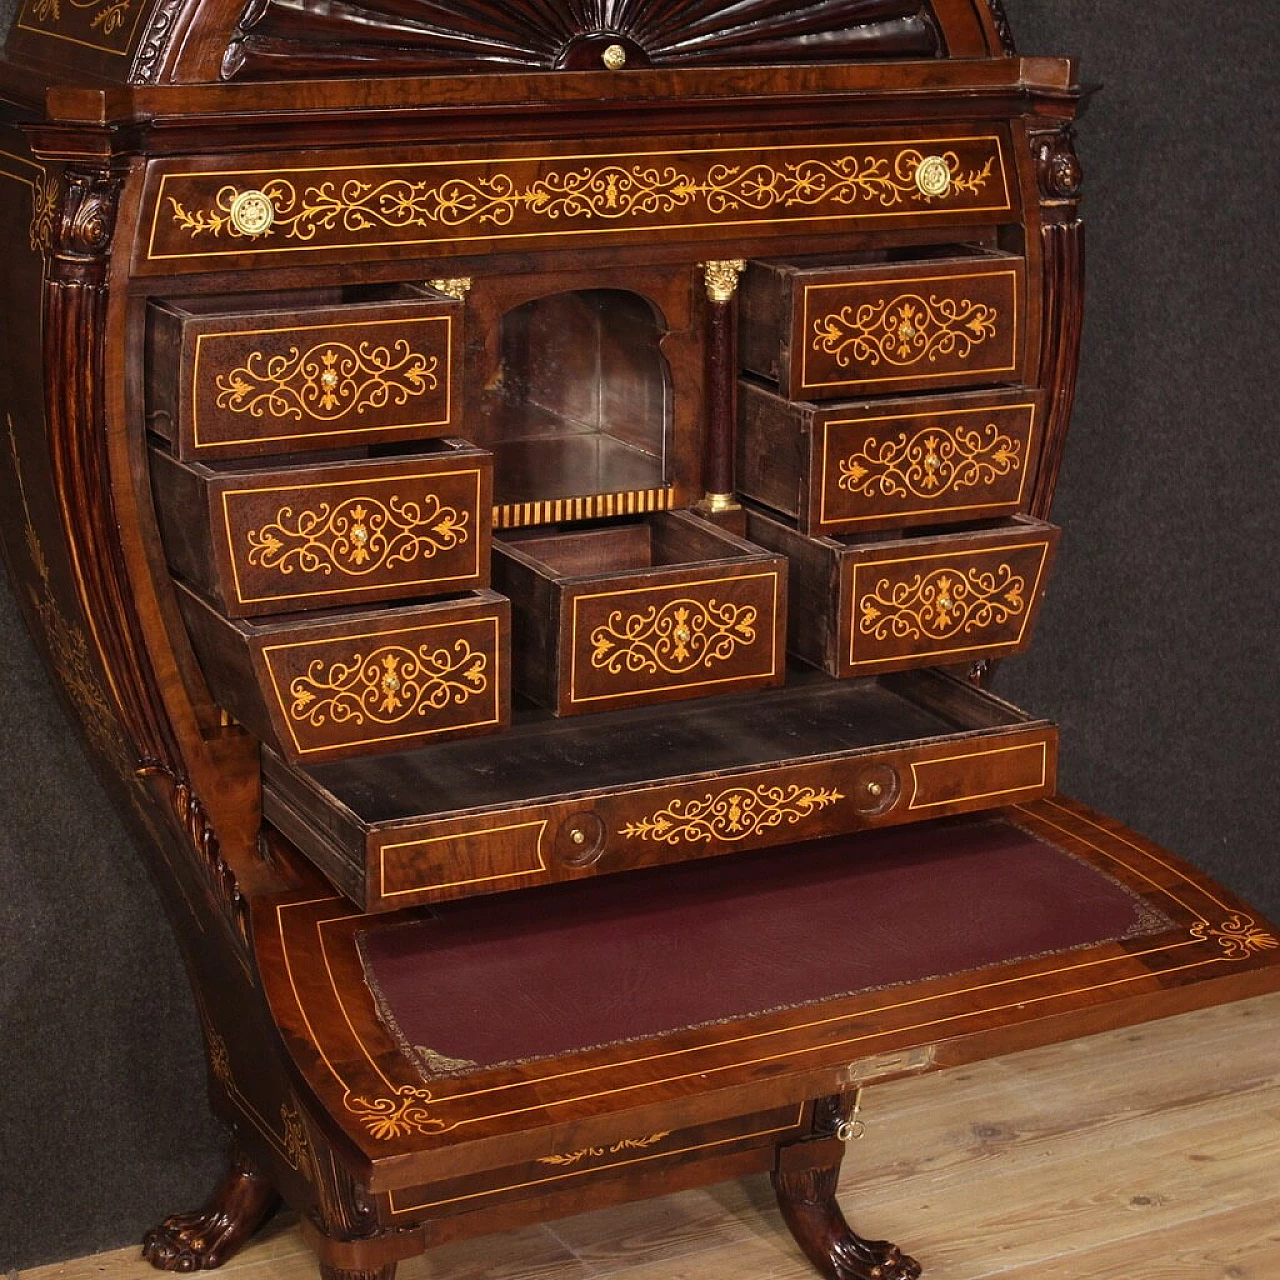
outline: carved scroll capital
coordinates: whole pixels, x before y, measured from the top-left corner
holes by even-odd
[[[710,261],[704,264],[704,272],[705,286],[708,298],[715,303],[727,303],[732,300],[737,288],[739,275],[745,270],[746,264],[744,259]]]
[[[65,176],[65,190],[57,246],[60,253],[82,257],[100,257],[108,250],[114,229],[117,205],[122,179],[115,174],[68,169]]]
[[[465,300],[472,286],[472,277],[458,277],[454,278],[433,279],[427,282],[431,288],[450,297],[460,300]]]
[[[1078,200],[1083,186],[1083,167],[1076,152],[1074,129],[1069,126],[1050,132],[1033,134],[1032,139],[1042,199],[1055,202],[1059,201],[1074,202]]]

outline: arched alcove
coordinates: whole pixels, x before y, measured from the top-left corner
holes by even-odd
[[[667,327],[657,308],[639,294],[619,289],[583,289],[537,298],[506,312],[501,321],[501,366],[487,393],[488,441],[496,456],[496,500],[500,503],[531,502],[656,488],[668,483],[672,435],[672,380],[669,366],[659,347]]]

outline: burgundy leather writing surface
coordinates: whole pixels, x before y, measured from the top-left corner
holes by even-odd
[[[361,953],[384,1018],[404,1044],[429,1050],[429,1060],[491,1066],[625,1041],[1149,932],[1168,924],[1118,882],[1005,821],[978,820],[922,826],[795,846],[762,854],[600,879],[491,900],[448,904],[430,920],[366,931],[360,937]]]

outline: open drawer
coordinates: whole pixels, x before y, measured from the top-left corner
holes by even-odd
[[[662,1181],[694,1156],[741,1152],[750,1169],[771,1168],[774,1145],[802,1127],[807,1101],[893,1076],[960,1064],[1280,988],[1280,954],[1274,929],[1220,887],[1131,832],[1069,801],[1053,798],[984,815],[831,839],[733,858],[370,919],[305,873],[299,890],[258,905],[252,932],[273,1016],[302,1081],[365,1162],[370,1188],[402,1222],[447,1219],[501,1203],[578,1190],[629,1165]]]
[[[874,681],[835,683],[816,673],[796,671],[788,688],[688,704],[677,713],[657,706],[574,723],[530,715],[499,738],[456,742],[380,758],[294,766],[264,750],[264,814],[355,903],[370,911],[477,895],[989,808],[1048,794],[1055,784],[1057,729],[949,676],[925,671]]]

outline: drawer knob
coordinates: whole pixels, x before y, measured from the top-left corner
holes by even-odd
[[[863,815],[874,816],[887,812],[896,802],[899,790],[899,779],[896,771],[892,766],[877,763],[864,770],[855,783],[853,800],[856,810]]]
[[[605,852],[606,838],[606,829],[600,816],[592,812],[574,814],[562,824],[557,834],[554,847],[557,858],[563,865],[576,869],[586,869],[596,864]]]
[[[243,235],[253,237],[263,234],[270,229],[274,221],[275,211],[271,198],[262,191],[250,190],[241,193],[235,197],[230,207],[229,216],[234,229]]]
[[[916,167],[914,178],[918,190],[925,198],[937,198],[944,197],[951,191],[952,175],[950,167],[943,157],[934,155],[922,159]]]
[[[610,70],[618,70],[625,66],[627,59],[626,50],[620,45],[615,43],[608,46],[602,53],[602,61],[605,67]]]

